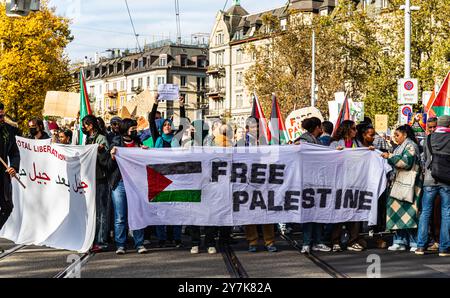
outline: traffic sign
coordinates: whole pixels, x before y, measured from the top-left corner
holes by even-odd
[[[399,107],[399,120],[398,120],[401,125],[403,124],[407,124],[408,123],[409,115],[412,114],[413,110],[413,107],[410,105],[404,105]]]
[[[402,105],[409,104],[417,104],[418,102],[418,94],[419,88],[417,79],[399,79],[398,82],[398,104]]]

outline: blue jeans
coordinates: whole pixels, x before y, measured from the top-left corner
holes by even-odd
[[[114,210],[114,224],[115,242],[117,247],[126,247],[127,233],[126,226],[127,228],[127,201],[125,189],[124,184],[122,179],[118,184],[116,188],[112,192],[112,199]],[[144,238],[144,229],[132,231],[135,247],[143,246]]]
[[[417,229],[399,229],[401,230],[396,230],[396,232],[394,235],[394,239],[393,243],[396,244],[413,247],[417,247]]]
[[[163,241],[167,240],[167,234],[166,227],[168,226],[157,226],[156,229],[156,233],[158,240]],[[182,226],[173,226],[173,240],[178,241],[176,240],[181,240]]]
[[[323,232],[323,224],[315,223],[304,223],[303,226],[303,245],[311,246],[313,244],[323,244],[322,236]]]
[[[433,210],[433,203],[437,195],[440,194],[441,198],[441,208],[442,218],[441,222],[440,237],[439,249],[442,253],[450,248],[450,237],[449,233],[450,225],[450,186],[433,186],[431,187],[424,187],[424,191],[422,199],[422,211],[420,217],[419,223],[418,246],[420,248],[425,248],[427,244],[428,240],[428,231],[430,218],[432,214]]]

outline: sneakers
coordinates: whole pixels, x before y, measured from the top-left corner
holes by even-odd
[[[347,250],[353,251],[360,252],[364,250],[364,246],[363,248],[359,243],[356,243],[352,244],[353,245],[347,247]]]
[[[252,245],[250,245],[248,251],[249,252],[253,253],[257,252],[257,247]]]
[[[340,245],[338,244],[334,244],[332,250],[334,252],[342,252],[342,249]]]
[[[418,248],[416,247],[411,247],[410,249],[410,253],[411,252],[415,253],[416,252]]]
[[[175,240],[175,247],[178,248],[183,248],[183,245],[181,240]]]
[[[423,248],[418,248],[415,250],[415,254],[418,255],[424,255],[425,253],[425,249]]]
[[[446,251],[439,252],[439,256],[442,257],[449,257],[450,256],[450,252],[448,250]]]
[[[302,248],[301,253],[304,254],[309,254],[310,252],[310,246],[308,245],[304,245]]]
[[[214,247],[209,247],[208,250],[208,254],[216,254],[217,252],[216,248]]]
[[[144,254],[148,252],[148,251],[144,246],[140,246],[137,248],[137,252],[140,254]]]
[[[434,245],[430,245],[427,249],[429,251],[438,251],[439,249],[439,243],[435,242],[435,243],[432,244]]]
[[[118,247],[116,251],[116,254],[119,255],[124,255],[126,252],[124,247]]]
[[[266,246],[267,251],[270,252],[276,252],[278,251],[275,245],[271,244],[273,245]]]
[[[193,254],[199,254],[199,246],[193,246],[191,249],[190,253]]]
[[[314,245],[312,248],[313,251],[330,252],[331,250],[331,248],[323,244],[316,244],[318,245]]]
[[[393,244],[392,246],[388,247],[388,250],[391,251],[405,251],[406,249],[407,248],[403,245],[397,244]]]

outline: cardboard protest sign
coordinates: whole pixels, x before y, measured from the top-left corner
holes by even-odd
[[[303,132],[301,125],[302,121],[307,118],[316,117],[323,121],[325,121],[321,113],[317,108],[313,107],[308,107],[303,109],[295,110],[289,114],[285,121],[286,129],[290,140],[293,141],[297,138],[300,137]]]

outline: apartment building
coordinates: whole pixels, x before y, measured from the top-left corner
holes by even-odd
[[[129,55],[121,55],[117,52],[112,59],[104,59],[96,63],[88,64],[83,67],[86,79],[86,85],[97,115],[101,115],[108,119],[117,114],[121,108],[134,100],[136,96],[145,90],[149,90],[153,96],[157,91],[158,85],[168,83],[180,85],[180,93],[185,96],[187,116],[192,120],[204,118],[208,113],[208,103],[205,99],[208,82],[206,72],[208,64],[208,51],[206,47],[169,44],[153,49],[148,49],[140,53]],[[174,106],[174,102],[162,102],[159,108],[164,117],[171,117],[178,107]]]

